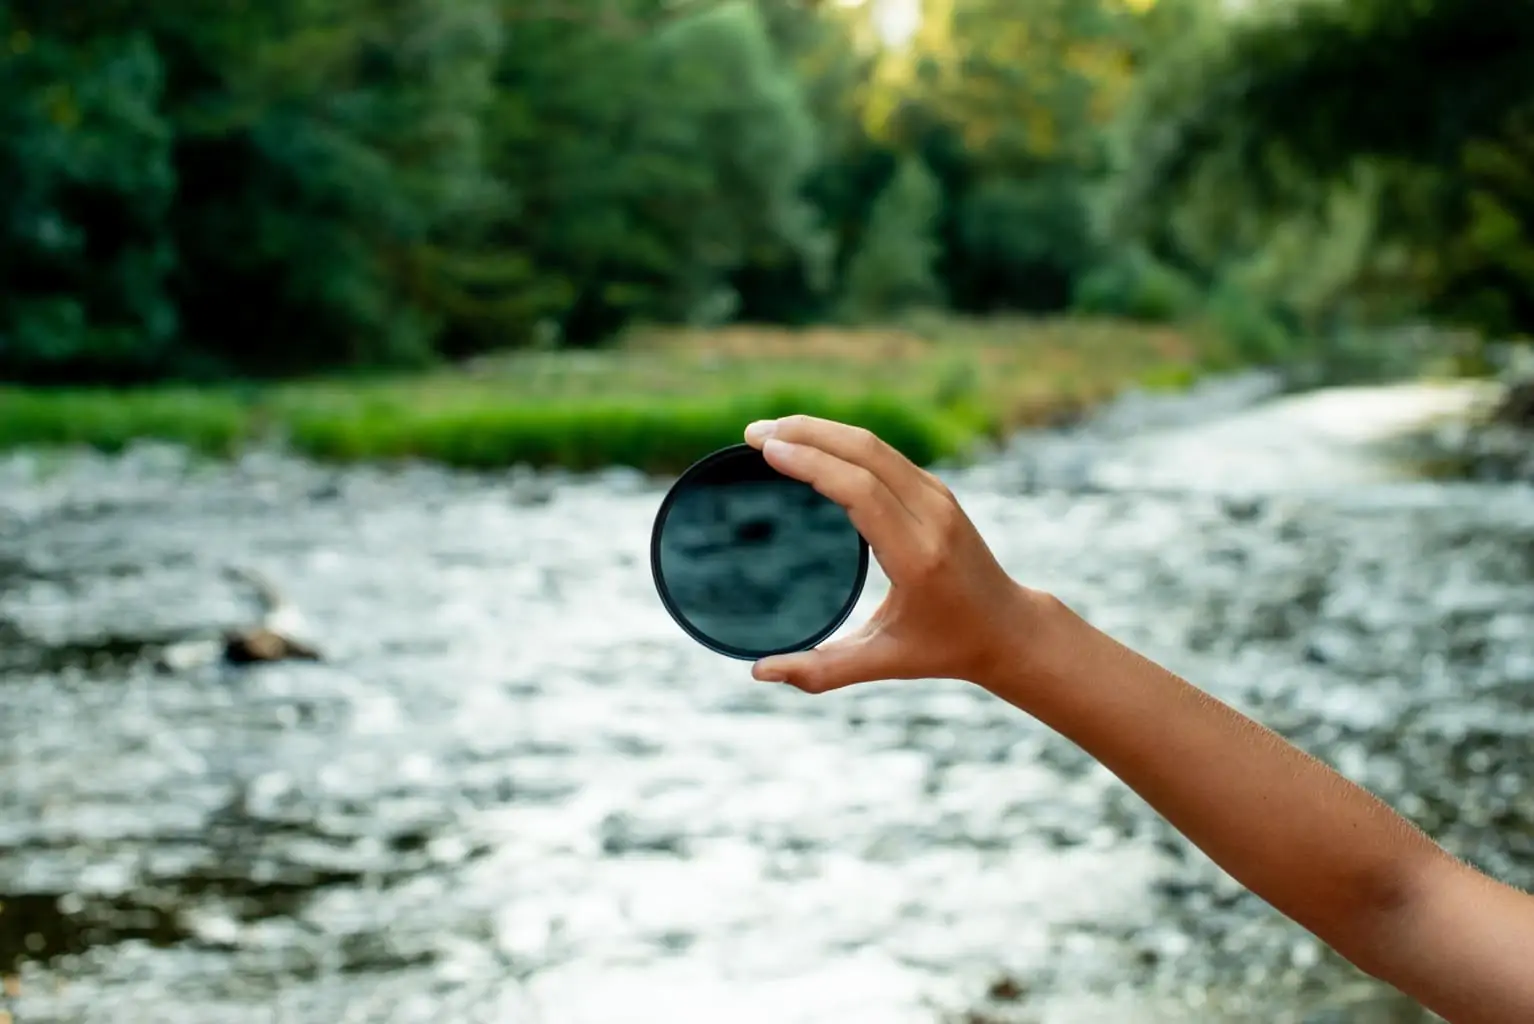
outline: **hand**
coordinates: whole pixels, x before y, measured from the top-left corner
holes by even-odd
[[[805,415],[750,424],[744,436],[778,472],[806,483],[845,508],[892,584],[889,595],[869,621],[853,634],[810,651],[770,657],[756,663],[752,674],[761,681],[786,682],[809,693],[821,693],[860,682],[884,679],[955,678],[983,684],[1016,652],[1026,633],[1030,609],[1042,596],[1015,583],[1003,570],[947,487],[867,430]]]

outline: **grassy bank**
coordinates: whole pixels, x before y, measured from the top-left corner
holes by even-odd
[[[1174,330],[1105,322],[996,320],[973,322],[938,321],[900,329],[792,331],[754,328],[636,333],[615,348],[596,352],[520,353],[412,377],[317,380],[247,387],[155,388],[125,391],[0,388],[0,447],[82,445],[113,452],[141,438],[171,441],[219,456],[253,443],[275,441],[314,458],[335,461],[422,458],[475,469],[521,464],[582,469],[621,464],[659,472],[674,471],[711,449],[739,440],[742,426],[752,418],[806,412],[868,426],[923,464],[962,454],[975,440],[1073,415],[1129,386],[1180,387],[1223,357],[1211,343]]]

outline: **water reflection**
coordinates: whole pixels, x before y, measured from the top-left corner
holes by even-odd
[[[335,472],[262,456],[221,468],[148,451],[43,467],[17,456],[0,467],[0,958],[23,966],[23,1021],[433,1021],[934,1023],[946,1008],[975,1007],[999,1021],[1403,1022],[1423,1019],[1234,885],[1074,747],[962,684],[889,684],[815,699],[761,684],[680,633],[655,600],[644,557],[660,489],[620,473],[588,479],[539,478],[539,502],[525,501],[527,480],[411,470]],[[1014,456],[950,480],[1009,570],[1065,596],[1107,628],[1262,718],[1408,812],[1459,854],[1518,884],[1534,880],[1534,503],[1526,489],[1398,483],[1254,495],[1168,488],[1061,487]],[[167,673],[154,656],[164,638],[217,634],[249,613],[222,570],[231,562],[259,566],[308,617],[330,660],[234,670],[214,663]],[[875,571],[854,621],[870,612],[885,586]]]
[[[750,652],[765,653],[803,647],[838,621],[855,595],[863,557],[860,538],[843,510],[805,485],[768,472],[755,479],[724,479],[678,490],[658,534],[660,575],[681,616],[705,637],[722,646]]]

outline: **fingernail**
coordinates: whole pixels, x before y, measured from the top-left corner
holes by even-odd
[[[748,441],[762,442],[774,435],[777,427],[777,420],[759,420],[748,425],[745,431],[745,435]]]
[[[757,681],[780,683],[786,681],[786,675],[780,667],[758,663],[753,666],[752,674]]]
[[[800,447],[789,442],[774,437],[767,439],[763,445],[763,453],[781,459],[789,457]]]

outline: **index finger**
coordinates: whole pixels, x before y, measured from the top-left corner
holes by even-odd
[[[804,445],[768,437],[761,450],[769,465],[785,475],[810,485],[820,494],[843,507],[857,530],[865,538],[885,571],[893,576],[900,574],[917,548],[918,522],[909,511],[872,472],[810,445]]]
[[[933,495],[925,474],[897,450],[868,429],[808,415],[793,415],[776,420],[753,423],[746,430],[746,441],[759,447],[771,437],[794,444],[819,450],[870,473],[918,520],[922,519],[922,508],[930,502]]]

